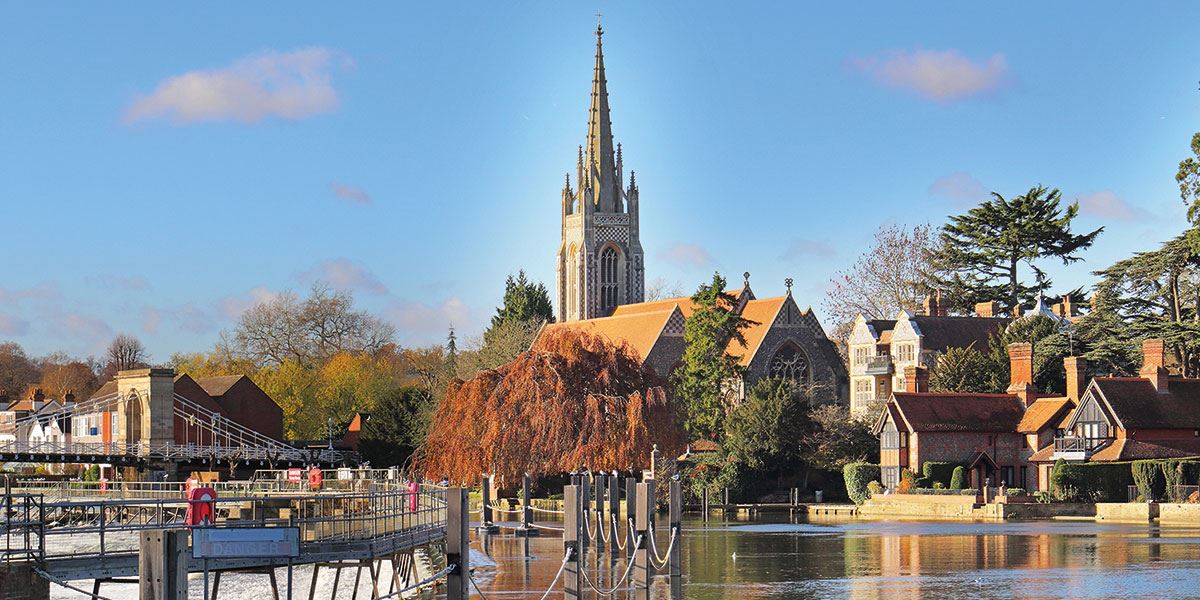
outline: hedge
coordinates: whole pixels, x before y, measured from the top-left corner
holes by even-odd
[[[952,479],[956,464],[949,462],[927,461],[922,465],[922,474],[931,484],[939,482],[944,486],[948,486]]]
[[[866,487],[870,482],[880,480],[881,473],[879,465],[862,462],[855,462],[844,465],[843,472],[847,494],[851,500],[860,505],[870,497]]]
[[[1101,502],[1123,502],[1127,500],[1127,488],[1135,483],[1130,462],[1109,463],[1067,463],[1059,459],[1051,473],[1051,487],[1057,499],[1063,501]]]
[[[1136,460],[1131,463],[1131,471],[1134,482],[1138,489],[1139,501],[1153,501],[1163,498],[1167,488],[1167,481],[1164,471],[1170,470],[1175,471],[1173,461],[1146,460]]]
[[[961,465],[953,467],[952,476],[950,480],[950,489],[955,490],[963,489],[966,479],[965,468]]]

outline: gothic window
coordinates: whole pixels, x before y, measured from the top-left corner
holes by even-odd
[[[618,255],[617,250],[610,246],[602,250],[600,262],[600,282],[601,314],[607,316],[618,304]]]
[[[784,378],[797,381],[807,381],[809,377],[809,364],[806,356],[796,345],[789,342],[776,351],[769,364],[769,372],[772,377]]]

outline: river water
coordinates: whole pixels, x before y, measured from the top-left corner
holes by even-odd
[[[1049,521],[993,523],[961,523],[905,521],[809,521],[771,514],[751,522],[685,520],[682,541],[683,575],[673,591],[668,576],[657,576],[649,594],[622,590],[619,598],[729,600],[831,598],[1142,598],[1200,598],[1200,522],[1193,528]],[[556,534],[527,539],[504,534],[473,539],[474,579],[489,600],[540,599],[561,565],[562,541]],[[220,597],[242,600],[271,597],[265,576],[230,574],[222,580]],[[625,559],[598,558],[593,547],[584,561],[594,585],[604,588],[614,586],[626,569]],[[296,568],[294,598],[308,598],[312,569]],[[136,598],[136,586],[110,584],[100,593],[113,599]],[[323,571],[316,587],[316,598],[332,598],[332,575]],[[337,598],[351,598],[352,576],[348,573],[338,585]],[[189,596],[200,598],[203,584],[198,574],[191,576]],[[53,598],[81,598],[78,594],[56,587]],[[370,598],[370,587],[363,581],[357,598]],[[665,552],[668,539],[661,535],[657,546]],[[277,571],[281,588],[286,580],[286,570]],[[561,581],[550,598],[562,598]],[[582,597],[599,598],[589,590]]]

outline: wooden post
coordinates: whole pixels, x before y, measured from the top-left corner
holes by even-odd
[[[447,600],[469,600],[469,517],[470,513],[467,490],[460,487],[447,488],[447,523],[446,546],[447,563],[456,565],[455,569],[447,575]]]
[[[609,514],[607,515],[605,527],[609,527],[611,544],[609,546],[611,557],[615,560],[618,555],[618,538],[619,532],[618,522],[620,518],[620,508],[619,477],[618,472],[614,471],[608,478],[608,500]]]
[[[626,479],[626,489],[625,493],[626,507],[626,556],[630,559],[634,558],[636,549],[634,542],[636,538],[635,531],[635,527],[628,526],[629,519],[634,519],[637,512],[637,493],[638,485],[635,477],[630,477]]]
[[[585,560],[590,542],[590,537],[588,534],[588,527],[591,523],[587,520],[590,515],[590,484],[591,474],[587,472],[580,473],[580,482],[577,495],[578,512],[579,510],[578,520],[580,533],[578,553],[582,564],[586,564]]]
[[[595,524],[596,537],[595,544],[598,556],[604,551],[604,535],[605,529],[603,521],[606,514],[604,496],[607,487],[606,482],[606,476],[602,473],[595,474],[594,499],[595,504],[594,509],[595,513],[591,523]]]
[[[538,536],[539,532],[533,525],[533,511],[531,505],[531,478],[529,474],[525,473],[522,480],[522,523],[521,528],[515,533],[519,536],[529,537]]]
[[[682,517],[682,493],[681,482],[677,479],[672,479],[670,483],[669,518],[670,528],[672,537],[678,536],[675,540],[668,558],[670,576],[673,581],[681,576],[682,527],[681,523]]]
[[[637,588],[647,589],[654,574],[654,570],[650,560],[649,549],[649,531],[653,524],[653,507],[655,487],[654,479],[650,479],[645,482],[637,485],[637,503],[635,525],[637,541],[634,558],[633,577]]]
[[[703,520],[707,523],[709,516],[709,492],[707,487],[702,489],[702,493],[701,504],[703,516]]]
[[[484,473],[481,477],[481,517],[479,526],[477,532],[481,534],[493,533],[492,529],[494,521],[491,505],[491,476]]]
[[[152,530],[142,532],[139,541],[139,600],[186,600],[188,596],[188,532],[181,530]]]
[[[563,551],[569,554],[563,575],[564,579],[564,598],[573,599],[581,597],[579,568],[581,562],[579,556],[579,536],[580,532],[579,511],[580,504],[579,487],[575,485],[564,486],[563,496],[564,506]]]

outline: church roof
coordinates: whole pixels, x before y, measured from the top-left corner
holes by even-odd
[[[744,345],[735,339],[729,341],[726,351],[730,356],[739,356],[739,365],[748,366],[761,345],[784,304],[789,296],[778,297],[752,300],[747,302],[741,314],[743,318],[753,322],[750,326],[743,330]]]
[[[670,298],[646,302],[620,305],[615,308],[612,316],[621,316],[647,312],[659,312],[665,310],[670,310],[672,306],[678,306],[682,312],[684,317],[690,317],[698,306],[689,295],[684,297]],[[740,299],[743,289],[724,290],[724,293]]]
[[[571,330],[601,335],[614,344],[625,343],[638,354],[638,358],[644,361],[653,349],[674,314],[681,311],[679,306],[672,304],[668,309],[628,314],[562,323],[547,324],[542,331],[542,336],[550,331]]]

